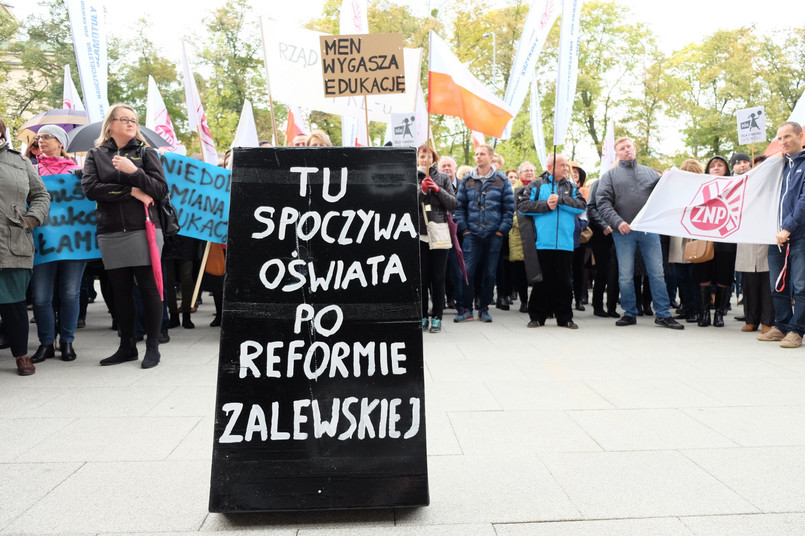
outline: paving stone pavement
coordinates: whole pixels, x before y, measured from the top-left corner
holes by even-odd
[[[782,349],[773,343],[759,343],[729,314],[726,328],[699,328],[689,323],[681,333],[655,326],[652,318],[639,318],[637,326],[614,327],[614,320],[594,317],[590,309],[576,315],[577,331],[549,325],[528,330],[526,314],[492,309],[493,322],[454,324],[448,310],[442,334],[424,334],[430,507],[411,509],[233,515],[207,513],[219,329],[208,327],[213,307],[206,302],[193,317],[197,329],[171,329],[171,342],[162,346],[162,362],[153,370],[141,370],[138,362],[109,367],[97,365],[118,346],[102,301],[89,306],[87,327],[76,332],[77,361],[67,363],[56,359],[41,363],[32,377],[18,377],[8,349],[0,354],[0,534],[263,534],[285,536],[396,534],[402,536],[677,536],[800,536],[805,534],[805,349]],[[28,348],[33,352],[38,345],[33,324]]]

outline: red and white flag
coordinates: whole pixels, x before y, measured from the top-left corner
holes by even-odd
[[[84,111],[85,109],[79,96],[78,91],[71,77],[71,73],[69,65],[65,65],[64,70],[63,97],[63,108]]]
[[[214,165],[218,165],[218,155],[209,127],[197,87],[189,67],[184,42],[183,43],[183,69],[185,81],[185,89],[188,117],[188,121],[192,129],[198,132],[200,138],[201,144],[202,155],[205,162]]]
[[[293,143],[293,139],[298,135],[308,134],[302,120],[302,113],[296,106],[289,106],[285,133],[287,146],[291,146]]]
[[[448,45],[431,30],[430,35],[430,52],[428,90],[428,113],[447,115],[461,118],[469,129],[481,132],[488,136],[499,137],[503,134],[506,126],[514,115],[512,108],[499,98],[470,73],[469,69],[452,53]]]
[[[472,136],[473,148],[476,149],[482,145],[486,145],[486,140],[484,134],[480,132],[476,131],[472,131]]]
[[[760,244],[776,244],[778,205],[782,181],[783,157],[773,157],[743,175],[723,177],[684,172],[674,168],[664,174],[644,206],[630,224],[632,230],[720,242]]]
[[[166,107],[153,77],[149,75],[148,82],[148,88],[146,110],[145,126],[160,135],[169,145],[169,151],[183,154],[187,151],[183,148],[179,149],[181,145],[176,135],[175,130]]]
[[[340,11],[340,22],[339,31],[341,35],[369,34],[368,23],[367,4],[366,0],[342,0]],[[343,114],[342,119],[342,146],[368,147],[368,138],[365,124],[356,114]]]

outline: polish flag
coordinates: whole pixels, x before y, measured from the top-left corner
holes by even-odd
[[[185,89],[188,117],[188,122],[193,130],[197,131],[200,138],[202,154],[205,162],[214,165],[218,165],[218,154],[213,141],[207,120],[196,84],[189,67],[184,42],[183,43],[183,69],[185,81]]]
[[[472,131],[472,140],[474,149],[477,149],[481,145],[486,145],[486,140],[484,134],[480,132],[476,131]]]
[[[502,136],[506,126],[514,115],[512,108],[474,77],[467,68],[451,51],[446,43],[431,30],[430,35],[430,52],[428,90],[428,105],[429,113],[447,115],[461,118],[469,129],[481,132],[489,136],[498,137]]]
[[[294,138],[298,135],[305,135],[307,132],[302,121],[302,115],[300,110],[294,106],[290,106],[288,110],[288,115],[286,129],[285,133],[287,146],[291,146]]]
[[[180,144],[176,135],[175,130],[166,107],[153,77],[149,75],[146,109],[146,115],[145,126],[160,135],[169,145],[169,151],[184,154],[185,150],[179,150]]]
[[[63,109],[72,109],[82,111],[86,111],[79,96],[78,91],[71,77],[71,73],[69,65],[65,65],[64,70],[63,97]]]

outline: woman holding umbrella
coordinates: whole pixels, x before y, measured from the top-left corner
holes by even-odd
[[[158,349],[163,307],[152,267],[151,254],[152,246],[162,252],[163,236],[153,201],[163,199],[169,191],[157,151],[145,148],[145,141],[140,131],[136,112],[129,105],[117,104],[111,107],[104,121],[95,147],[89,151],[84,166],[82,186],[88,199],[97,201],[97,236],[103,262],[112,286],[117,320],[121,337],[119,349],[112,355],[100,361],[100,365],[112,365],[139,359],[134,337],[136,308],[133,296],[133,286],[136,279],[143,301],[147,339],[142,368],[151,368],[159,364],[160,354]],[[150,245],[146,232],[146,212],[156,227],[155,243]]]
[[[80,286],[86,262],[82,260],[57,260],[34,265],[31,286],[34,314],[40,346],[31,358],[34,364],[54,357],[57,321],[53,306],[54,289],[58,292],[59,300],[59,345],[62,361],[72,361],[76,359],[76,354],[73,348],[74,336],[78,319]],[[39,129],[36,139],[42,152],[38,158],[38,169],[40,176],[63,175],[79,167],[64,151],[67,140],[67,134],[60,126],[48,125]]]

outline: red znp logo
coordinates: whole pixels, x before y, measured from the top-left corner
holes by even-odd
[[[712,238],[724,238],[734,233],[740,228],[747,176],[745,175],[738,178],[729,178],[719,177],[707,182],[700,187],[690,204],[684,211],[681,224],[691,235]]]

